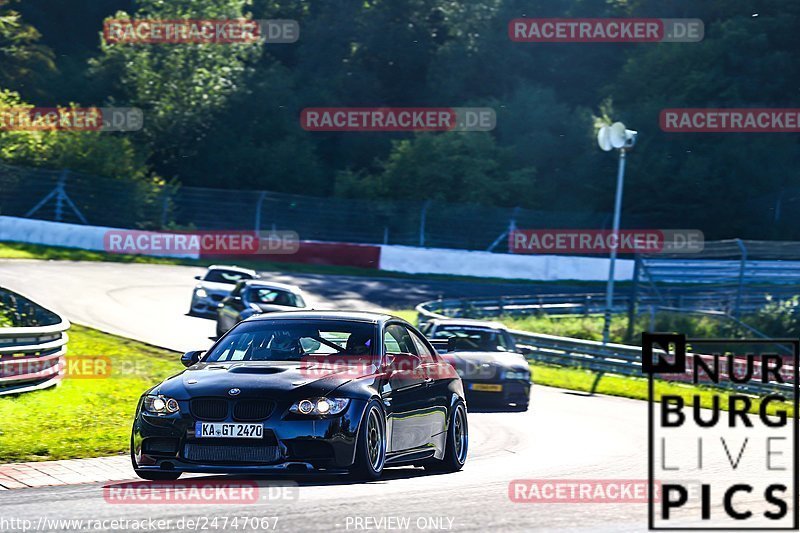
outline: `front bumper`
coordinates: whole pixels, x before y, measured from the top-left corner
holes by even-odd
[[[530,393],[531,383],[523,380],[471,380],[463,378],[464,389],[468,405],[473,406],[502,406],[515,405],[519,407],[528,406],[530,399]]]
[[[137,470],[213,473],[244,473],[299,472],[310,470],[343,471],[354,464],[358,427],[367,401],[352,399],[347,409],[337,416],[306,418],[285,412],[288,406],[278,406],[270,417],[260,422],[264,427],[263,439],[212,439],[195,437],[195,423],[201,420],[191,414],[188,401],[180,401],[181,411],[175,415],[155,416],[139,412],[134,422],[132,437],[133,454]],[[238,422],[230,418],[216,422]]]
[[[218,308],[218,304],[221,303],[225,296],[224,294],[209,293],[207,297],[199,297],[195,294],[193,294],[190,308],[193,314],[208,316],[215,316]]]

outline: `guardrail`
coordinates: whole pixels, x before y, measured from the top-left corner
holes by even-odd
[[[528,358],[534,361],[555,365],[587,369],[598,373],[593,389],[597,387],[597,382],[603,374],[615,374],[624,376],[647,377],[642,371],[642,348],[638,346],[615,344],[605,344],[601,342],[562,337],[517,330],[509,330],[517,343],[528,348]],[[763,395],[782,392],[792,394],[794,379],[792,357],[787,355],[783,360],[789,363],[783,365],[781,373],[784,383],[773,382],[765,383],[754,381],[744,384],[731,384],[727,379],[720,385],[701,381],[702,385],[726,388],[750,394]],[[702,358],[714,369],[714,356],[710,355],[687,353],[687,367],[693,368],[692,358]],[[691,382],[691,376],[687,374],[671,376],[677,382]],[[758,371],[759,363],[755,362],[754,366]]]
[[[542,334],[518,330],[509,330],[517,343],[526,348],[527,358],[533,361],[547,364],[591,370],[597,374],[592,390],[593,393],[603,373],[643,378],[648,376],[642,372],[642,348],[638,346],[615,344]],[[786,383],[752,383],[733,385],[732,389],[750,394],[763,395],[780,391],[791,391],[794,378],[792,371],[793,364],[784,365],[782,376]],[[432,319],[448,319],[449,317],[429,311],[424,304],[419,304],[417,310],[420,324]],[[698,357],[712,363],[713,356],[688,353],[687,358],[690,369],[692,359]],[[685,381],[686,378],[680,379],[676,376],[676,381]]]
[[[21,393],[50,387],[59,383],[64,373],[66,353],[70,323],[59,315],[12,291],[0,287],[0,317],[2,321],[0,329],[0,395]]]
[[[605,295],[601,293],[570,293],[566,294],[544,294],[529,296],[516,296],[489,298],[455,298],[434,300],[419,304],[416,309],[420,316],[434,315],[440,318],[480,318],[504,315],[516,316],[534,314],[562,314],[567,315],[601,313],[605,311]],[[615,312],[624,312],[627,308],[628,296],[620,295],[614,298]]]
[[[485,298],[457,298],[441,299],[425,302],[416,307],[419,313],[420,306],[426,311],[443,317],[460,318],[482,318],[502,315],[511,316],[520,316],[536,314],[558,315],[601,314],[605,312],[605,294],[596,292],[577,292],[561,294],[547,294]],[[658,294],[639,294],[636,298],[636,305],[640,308],[670,308],[685,310],[726,310],[755,311],[762,308],[772,297],[779,300],[795,296],[799,290],[780,287],[751,288],[751,293],[741,295],[738,300],[735,288],[724,288],[714,291],[693,289],[665,290]],[[625,294],[616,294],[612,312],[617,313],[630,312],[632,296]]]

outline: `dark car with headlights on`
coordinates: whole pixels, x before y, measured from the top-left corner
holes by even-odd
[[[362,479],[377,479],[385,467],[412,465],[438,471],[457,471],[466,463],[468,443],[467,413],[462,383],[456,372],[418,331],[404,320],[384,314],[325,311],[296,311],[254,316],[237,324],[206,352],[188,352],[181,358],[187,369],[145,391],[138,403],[131,435],[131,459],[134,470],[141,478],[157,480],[176,479],[184,472],[244,474],[319,471],[347,473]]]
[[[280,311],[308,309],[302,290],[295,286],[270,281],[245,279],[238,282],[230,293],[218,305],[217,311],[216,330],[217,337],[221,336],[239,322],[255,314],[267,313]]]
[[[530,399],[531,377],[530,367],[524,355],[529,352],[529,348],[518,345],[503,324],[478,320],[456,319],[436,319],[425,324],[423,330],[432,343],[455,368],[463,380],[468,401],[471,407],[501,407],[523,411],[528,409]]]

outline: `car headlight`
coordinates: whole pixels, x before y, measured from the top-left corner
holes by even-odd
[[[350,399],[330,398],[319,397],[321,398],[314,398],[304,399],[294,403],[288,410],[293,413],[312,416],[331,415],[335,415],[344,411],[349,404]]]
[[[209,295],[208,294],[206,290],[202,288],[197,288],[195,291],[195,295],[199,298],[205,298]]]
[[[505,371],[504,378],[508,380],[530,380],[530,373],[527,371],[521,370],[523,371]]]
[[[157,414],[161,415],[177,413],[180,409],[177,400],[160,395],[146,395],[143,404],[144,411],[150,414]]]

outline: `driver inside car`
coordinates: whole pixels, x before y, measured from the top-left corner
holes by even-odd
[[[272,360],[295,360],[305,353],[300,342],[300,338],[288,331],[276,331],[269,342],[267,348],[269,349]]]

